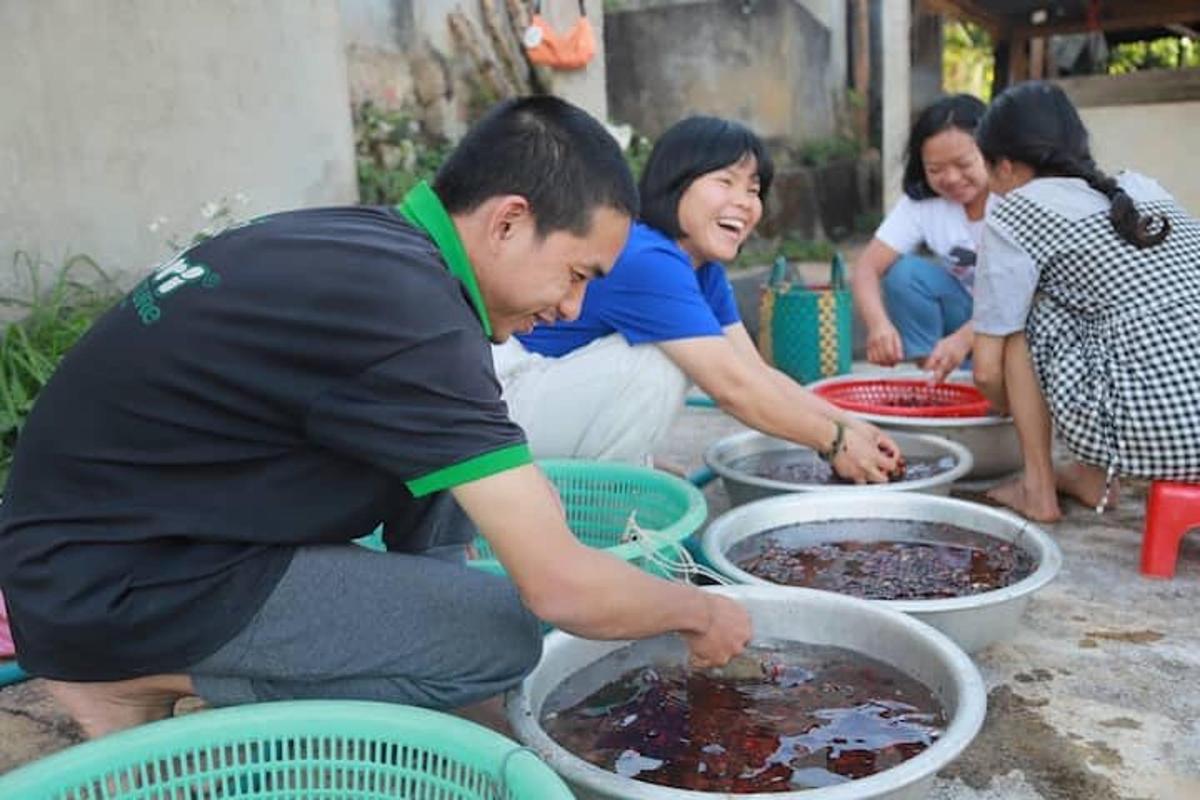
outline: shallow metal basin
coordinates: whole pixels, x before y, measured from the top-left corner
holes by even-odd
[[[1022,468],[1023,461],[1015,428],[1011,417],[993,415],[981,417],[935,418],[910,417],[852,412],[846,412],[891,432],[899,432],[936,435],[956,442],[967,448],[973,456],[973,467],[964,477],[969,480],[994,478],[1010,474]],[[916,371],[894,371],[879,375],[853,374],[831,377],[809,384],[808,389],[854,380],[877,378],[913,379],[928,377],[927,373]],[[948,376],[948,381],[973,385],[970,372],[958,371]]]
[[[796,494],[768,499],[730,510],[716,519],[703,533],[701,543],[704,555],[715,569],[738,583],[774,587],[776,591],[795,592],[797,587],[781,586],[738,568],[727,555],[735,544],[762,532],[797,523],[846,519],[878,519],[923,521],[949,524],[1014,543],[1034,558],[1035,570],[1028,577],[1007,587],[970,596],[924,600],[875,600],[867,601],[905,612],[941,630],[968,652],[975,652],[991,643],[1011,637],[1018,628],[1022,614],[1033,594],[1051,581],[1062,567],[1062,554],[1056,543],[1039,527],[1013,513],[965,501],[914,493],[871,493],[860,490],[836,495]],[[836,537],[824,536],[811,542],[828,541]]]
[[[894,666],[927,686],[943,705],[951,722],[942,737],[921,754],[881,773],[835,786],[791,792],[733,794],[700,792],[658,786],[626,778],[590,764],[558,745],[540,726],[541,711],[549,694],[571,675],[630,643],[588,641],[558,631],[546,636],[542,660],[519,688],[507,694],[507,716],[518,738],[533,749],[570,784],[580,800],[722,800],[916,800],[927,797],[933,776],[961,753],[979,731],[986,711],[986,695],[982,680],[971,659],[943,635],[919,621],[875,603],[826,592],[747,586],[709,588],[739,599],[751,613],[756,638],[778,639],[846,648]],[[628,670],[669,657],[683,659],[687,652],[678,637],[669,636],[641,642],[610,675],[595,676],[595,684],[577,687],[580,699],[618,677],[617,670]]]
[[[904,454],[916,456],[953,456],[956,462],[952,470],[923,479],[870,485],[863,487],[852,484],[805,484],[763,478],[733,467],[740,459],[754,455],[782,451],[797,451],[816,461],[819,457],[811,448],[765,435],[756,431],[746,431],[720,439],[705,450],[704,459],[711,470],[721,477],[732,505],[739,505],[763,498],[786,493],[802,492],[841,493],[857,491],[884,492],[926,492],[936,494],[948,494],[952,484],[970,471],[973,463],[970,451],[961,444],[939,437],[902,432],[889,432]]]

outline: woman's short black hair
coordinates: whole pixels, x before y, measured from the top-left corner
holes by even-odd
[[[940,99],[925,108],[912,125],[905,153],[906,161],[902,182],[904,192],[915,201],[938,196],[927,181],[922,154],[923,145],[931,137],[950,128],[958,128],[972,137],[986,109],[984,102],[971,94],[954,94]]]
[[[1039,176],[1081,177],[1093,188],[1106,196],[1110,202],[1110,219],[1117,233],[1127,241],[1139,247],[1147,247],[1162,241],[1170,230],[1169,220],[1163,215],[1141,215],[1131,197],[1112,179],[1097,168],[1090,150],[1088,132],[1073,104],[1061,88],[1049,82],[1029,81],[1010,87],[996,97],[979,125],[976,138],[985,160],[991,165],[1003,159],[1028,165]]]
[[[684,235],[679,226],[678,209],[681,197],[694,180],[704,174],[736,164],[748,156],[753,156],[756,162],[760,197],[765,201],[774,173],[773,163],[763,143],[757,135],[741,123],[708,116],[692,116],[673,125],[656,142],[643,170],[639,184],[641,220],[672,238],[679,239]]]

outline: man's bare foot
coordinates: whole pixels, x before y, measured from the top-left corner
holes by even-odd
[[[457,708],[449,712],[455,715],[484,726],[511,738],[516,738],[515,734],[509,724],[505,713],[502,695],[498,695],[474,704]]]
[[[989,498],[1016,511],[1031,520],[1042,522],[1054,522],[1059,520],[1062,516],[1055,491],[1052,487],[1034,489],[1026,486],[1023,477],[995,487],[986,493]]]
[[[1075,462],[1059,466],[1055,471],[1055,480],[1058,491],[1072,497],[1090,508],[1094,508],[1100,503],[1105,491],[1106,472],[1101,468]],[[1105,507],[1111,509],[1118,505],[1120,482],[1114,478]]]
[[[682,465],[677,462],[667,459],[655,457],[652,463],[653,468],[685,479],[688,475],[687,469]]]
[[[115,682],[70,682],[46,680],[46,685],[54,699],[74,718],[90,740],[118,731],[171,716],[176,702],[181,698],[196,694],[188,675],[156,675]]]

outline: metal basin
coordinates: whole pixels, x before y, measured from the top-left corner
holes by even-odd
[[[1033,594],[1057,576],[1062,564],[1061,550],[1041,528],[1012,513],[969,502],[914,493],[872,493],[861,491],[835,495],[795,494],[764,500],[728,511],[716,519],[702,535],[702,552],[714,569],[739,583],[774,587],[776,591],[791,592],[799,589],[773,583],[738,568],[727,555],[734,544],[768,530],[798,523],[847,519],[879,519],[946,523],[1010,542],[1034,558],[1034,571],[1024,579],[1006,587],[969,596],[924,600],[873,600],[869,602],[910,614],[942,631],[968,652],[975,652],[993,642],[1011,637],[1019,626],[1020,618]],[[824,536],[811,542],[828,541],[835,537]]]
[[[733,506],[784,493],[811,492],[830,494],[860,491],[881,492],[924,492],[946,495],[955,481],[965,476],[973,466],[971,452],[963,445],[939,437],[909,433],[889,432],[905,455],[938,457],[948,455],[955,459],[955,466],[946,472],[923,479],[871,485],[864,487],[851,484],[805,484],[760,477],[733,467],[740,459],[754,455],[787,451],[803,453],[816,462],[819,458],[813,449],[787,441],[767,436],[756,431],[749,431],[728,436],[717,441],[706,450],[704,458],[708,466],[721,478]]]
[[[1023,461],[1015,428],[1011,417],[992,415],[981,417],[939,418],[909,417],[852,412],[846,412],[891,432],[899,432],[936,435],[961,444],[969,450],[973,457],[973,467],[965,477],[970,480],[995,478],[1010,474],[1022,468]],[[809,384],[808,388],[876,377],[883,378],[910,379],[927,377],[927,373],[915,371],[896,371],[877,375],[852,374],[831,377]],[[973,384],[970,372],[958,371],[948,377],[949,382]]]
[[[546,637],[541,662],[519,687],[507,695],[507,716],[518,738],[533,749],[571,784],[580,800],[708,800],[735,798],[739,800],[916,800],[927,797],[932,777],[961,753],[981,728],[987,706],[982,678],[969,658],[943,635],[912,618],[873,603],[828,592],[801,590],[782,592],[776,588],[735,586],[709,588],[739,599],[753,617],[755,636],[846,648],[890,664],[928,687],[943,706],[951,723],[941,738],[921,754],[875,775],[835,786],[791,792],[732,794],[675,789],[636,781],[596,767],[558,745],[539,725],[544,701],[566,678],[630,643],[623,641],[588,641],[558,631]],[[660,661],[665,656],[681,659],[687,654],[679,637],[667,636],[640,643],[611,675],[595,676],[595,685],[577,687],[581,698],[618,677],[617,672]]]

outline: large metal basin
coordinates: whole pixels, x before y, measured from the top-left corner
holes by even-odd
[[[1022,468],[1023,461],[1012,417],[992,415],[982,417],[928,418],[846,412],[892,432],[936,435],[956,442],[967,448],[973,456],[973,467],[965,477],[970,480],[994,478],[1010,474]],[[809,384],[809,388],[855,380],[874,378],[912,379],[925,377],[929,374],[916,371],[890,371],[879,375],[851,374],[827,378]],[[970,372],[958,371],[947,377],[949,382],[973,384]]]
[[[711,587],[744,603],[753,618],[755,637],[843,647],[890,664],[926,685],[943,705],[951,722],[943,736],[924,752],[903,763],[878,774],[836,786],[792,792],[732,794],[699,792],[658,786],[623,777],[590,764],[558,745],[540,726],[543,704],[550,693],[571,675],[630,643],[623,641],[588,641],[558,631],[546,637],[541,661],[521,685],[507,696],[507,716],[518,738],[533,749],[572,785],[580,800],[708,800],[735,798],[739,800],[916,800],[927,797],[932,777],[960,754],[981,728],[987,706],[982,679],[970,658],[939,632],[912,618],[870,602],[831,593],[806,590],[782,592],[777,589],[752,586]],[[616,670],[628,670],[669,657],[683,659],[687,652],[678,637],[667,636],[640,643],[610,676],[597,676],[595,685],[578,687],[581,698],[617,677]]]
[[[1000,589],[964,597],[923,600],[875,600],[867,601],[909,614],[941,630],[966,651],[972,653],[996,641],[1011,637],[1017,631],[1021,616],[1034,593],[1055,578],[1062,565],[1061,550],[1041,528],[1012,513],[965,501],[912,493],[870,493],[861,491],[835,495],[797,494],[764,500],[728,511],[716,519],[702,535],[703,554],[715,569],[738,583],[774,587],[775,591],[792,592],[800,589],[776,584],[737,568],[727,555],[732,547],[743,540],[769,530],[798,523],[844,519],[885,519],[946,523],[1008,541],[1024,550],[1034,558],[1035,571],[1021,581]],[[827,536],[811,542],[832,540]]]
[[[852,484],[804,484],[763,478],[735,468],[733,464],[748,456],[780,451],[796,451],[815,461],[820,457],[810,448],[752,430],[724,437],[707,448],[704,458],[708,466],[721,477],[732,505],[739,505],[766,497],[795,492],[845,493],[864,490],[874,492],[923,492],[946,495],[955,481],[968,474],[972,466],[971,452],[961,444],[939,437],[909,433],[889,432],[905,455],[924,456],[952,455],[956,462],[951,470],[928,478],[871,485],[863,487]]]

